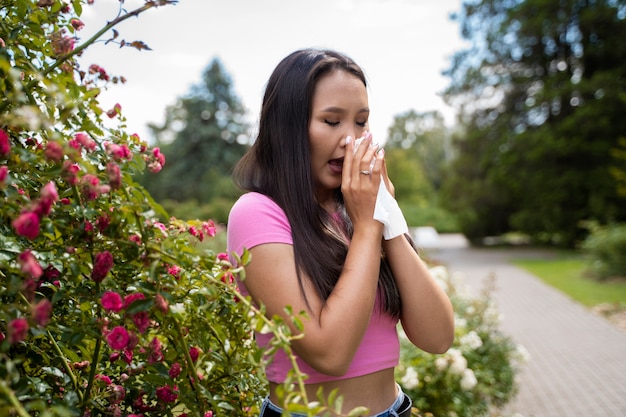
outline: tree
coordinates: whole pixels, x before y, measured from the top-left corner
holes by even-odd
[[[459,17],[463,36],[472,42],[472,48],[457,53],[447,74],[452,80],[445,94],[448,102],[458,107],[467,136],[459,148],[466,152],[455,164],[460,170],[447,185],[448,194],[460,196],[456,201],[448,200],[455,211],[475,213],[474,219],[486,219],[480,228],[466,223],[465,228],[482,232],[502,233],[515,228],[540,239],[571,246],[583,236],[585,229],[579,226],[581,220],[592,219],[604,223],[626,219],[626,201],[617,194],[614,177],[610,174],[611,150],[626,133],[621,113],[626,103],[626,45],[621,41],[626,35],[625,2],[621,1],[482,0],[463,4]],[[486,225],[491,219],[497,219],[497,223]],[[492,203],[485,206],[484,196]]]
[[[248,127],[244,120],[245,112],[238,97],[234,94],[231,80],[220,61],[215,57],[203,72],[202,82],[192,87],[188,95],[179,99],[175,105],[168,108],[163,126],[150,126],[163,150],[168,156],[168,164],[157,180],[139,179],[159,202],[170,199],[180,202],[188,200],[194,200],[201,204],[225,197],[233,199],[237,192],[230,178],[232,168],[245,152],[247,140],[246,135]]]
[[[443,172],[449,156],[449,147],[447,146],[448,134],[443,117],[438,111],[420,113],[410,110],[402,114],[395,116],[393,122],[388,131],[388,139],[385,145],[389,148],[397,148],[410,150],[408,155],[422,166],[427,179],[434,189],[439,189],[442,182]]]

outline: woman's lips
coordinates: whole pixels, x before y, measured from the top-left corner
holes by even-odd
[[[339,158],[337,159],[333,159],[328,162],[328,165],[331,171],[335,173],[339,174],[342,172],[343,162],[343,158]]]

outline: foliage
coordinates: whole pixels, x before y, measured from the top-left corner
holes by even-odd
[[[426,178],[421,165],[411,158],[411,152],[405,149],[391,148],[385,150],[385,156],[388,173],[393,182],[395,191],[395,196],[399,203],[404,203],[415,204],[424,207],[429,205],[435,195],[432,186]]]
[[[615,165],[610,166],[610,170],[617,183],[617,191],[619,196],[626,197],[626,137],[619,138],[617,146],[610,151],[614,159]]]
[[[193,86],[185,97],[179,98],[175,105],[169,107],[166,112],[166,119],[162,126],[150,126],[163,152],[168,155],[168,166],[158,178],[139,177],[138,179],[158,202],[168,199],[180,202],[194,200],[203,205],[218,199],[227,200],[232,206],[239,193],[231,178],[232,169],[247,149],[248,139],[246,135],[248,127],[244,121],[245,111],[239,99],[234,93],[231,79],[219,60],[215,58],[204,70],[201,82]],[[226,217],[218,220],[225,223]]]
[[[150,149],[138,136],[127,134],[120,104],[105,112],[96,100],[100,89],[123,78],[111,76],[96,63],[82,69],[74,58],[105,33],[114,33],[107,42],[126,47],[149,49],[142,41],[125,41],[112,27],[150,9],[175,3],[167,0],[147,1],[136,10],[126,11],[120,1],[120,14],[91,38],[78,45],[77,33],[83,26],[79,15],[93,0],[66,3],[50,0],[7,0],[0,7],[0,261],[0,414],[25,416],[172,415],[255,415],[266,384],[261,371],[267,358],[253,343],[251,333],[262,328],[275,335],[273,347],[285,349],[291,358],[290,333],[281,320],[270,320],[237,292],[232,275],[241,271],[231,267],[228,255],[197,245],[217,233],[213,220],[185,222],[174,218],[162,223],[169,216],[132,177],[148,168],[153,176],[166,162],[159,148]],[[302,375],[297,372],[285,383],[293,396],[302,394]],[[103,116],[117,122],[117,127],[105,128]]]
[[[388,139],[385,145],[387,149],[401,149],[410,150],[407,154],[411,160],[419,161],[419,165],[423,168],[424,174],[430,184],[435,190],[439,189],[443,180],[443,172],[450,158],[448,142],[449,134],[446,128],[443,117],[439,112],[435,111],[423,113],[416,113],[413,109],[402,114],[395,116],[392,126],[388,130]]]
[[[587,225],[591,232],[581,245],[582,250],[585,252],[590,272],[596,278],[602,280],[606,280],[611,278],[626,277],[626,223],[613,224],[602,226],[593,223]]]
[[[578,302],[588,307],[596,307],[600,305],[611,306],[618,308],[626,308],[626,280],[602,281],[590,278],[587,273],[587,262],[579,252],[567,252],[554,258],[548,259],[519,259],[512,261],[515,265],[521,267]]]
[[[454,233],[458,232],[459,228],[458,224],[454,215],[442,208],[438,207],[435,201],[433,201],[433,205],[426,206],[426,207],[418,205],[399,202],[399,205],[403,213],[409,227],[415,227],[430,226],[436,229],[437,233]]]
[[[401,207],[409,225],[414,227],[427,225],[435,227],[439,232],[451,232],[459,230],[453,215],[441,207],[440,201],[439,190],[448,163],[445,144],[448,139],[448,133],[443,121],[443,117],[437,112],[419,114],[411,110],[394,118],[394,122],[389,131],[389,138],[385,145],[387,166],[388,172],[394,183],[396,199]]]
[[[442,355],[431,355],[417,349],[405,338],[401,339],[401,357],[396,376],[404,391],[413,398],[414,404],[424,415],[470,417],[488,417],[492,411],[505,405],[516,393],[515,373],[528,358],[526,350],[498,331],[500,316],[490,294],[493,288],[488,284],[480,296],[470,296],[455,279],[449,276],[445,268],[438,266],[430,269],[433,274],[445,288],[453,303],[455,313],[456,337],[452,348]]]
[[[447,102],[459,108],[465,134],[457,143],[459,157],[454,164],[454,174],[445,185],[448,207],[461,215],[461,226],[472,239],[518,230],[538,240],[573,247],[587,232],[579,226],[581,220],[593,219],[603,223],[626,220],[626,201],[619,195],[611,167],[615,162],[611,154],[626,133],[620,109],[626,105],[626,47],[621,40],[626,34],[624,3],[605,0],[596,2],[528,0],[481,0],[464,3],[458,16],[463,36],[473,43],[471,47],[456,54],[447,75],[452,79],[446,94]]]

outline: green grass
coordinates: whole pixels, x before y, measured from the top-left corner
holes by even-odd
[[[556,288],[582,304],[591,307],[602,303],[617,304],[626,309],[626,281],[602,282],[596,281],[584,275],[586,268],[585,261],[579,258],[565,257],[560,259],[542,260],[515,260],[513,263],[538,277],[548,284]]]

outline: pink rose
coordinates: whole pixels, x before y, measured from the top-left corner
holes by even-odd
[[[100,183],[100,181],[98,177],[92,174],[87,174],[82,177],[80,181],[81,187],[82,192],[88,200],[94,200],[102,193]]]
[[[118,103],[116,103],[113,108],[107,111],[106,113],[109,118],[113,118],[120,114],[121,114],[121,105]]]
[[[69,185],[76,185],[78,181],[78,177],[77,174],[80,169],[79,165],[75,164],[68,160],[64,162],[62,172],[62,177],[67,181]]]
[[[89,73],[92,74],[98,74],[98,78],[102,80],[107,81],[109,80],[109,77],[105,69],[95,64],[91,64],[89,68]]]
[[[0,157],[7,156],[8,156],[11,150],[11,146],[10,139],[8,135],[4,130],[0,129]]]
[[[75,41],[74,37],[65,36],[64,33],[65,29],[54,33],[51,37],[51,44],[54,54],[60,56],[69,54],[74,49]]]
[[[140,333],[144,333],[148,328],[150,325],[150,320],[149,315],[147,312],[143,311],[133,314],[132,319],[133,322],[136,326]]]
[[[205,233],[211,237],[214,237],[216,234],[216,228],[214,222],[211,220],[202,223],[202,228]]]
[[[169,265],[171,266],[167,266],[167,272],[172,276],[177,279],[179,279],[179,275],[182,269],[179,266],[175,265]]]
[[[101,282],[112,268],[114,264],[113,258],[112,254],[108,251],[104,251],[95,255],[94,266],[92,271],[91,278],[96,282]]]
[[[94,140],[90,138],[87,134],[83,132],[80,132],[75,134],[74,139],[84,148],[89,151],[91,151],[95,150],[97,144]]]
[[[119,189],[121,186],[122,180],[120,167],[114,162],[109,162],[106,166],[106,171],[111,189]]]
[[[20,263],[22,273],[34,279],[39,279],[43,274],[43,270],[41,266],[38,262],[35,257],[30,250],[26,250],[20,254],[18,258],[18,262]]]
[[[198,347],[193,346],[189,348],[189,354],[193,362],[195,363],[197,360],[201,351]]]
[[[41,327],[45,327],[49,320],[52,309],[52,305],[50,301],[46,299],[43,299],[33,306],[32,305],[32,310],[31,315],[33,320],[37,325]]]
[[[8,167],[3,165],[4,166],[0,166],[0,185],[3,185],[5,182],[8,176],[8,171],[9,173]]]
[[[119,404],[125,397],[125,390],[123,386],[115,384],[113,384],[108,387],[109,394],[109,402],[112,404]]]
[[[146,156],[147,161],[149,170],[154,173],[160,172],[165,163],[165,155],[161,153],[160,148],[157,147],[152,150],[151,156]]]
[[[40,194],[41,198],[40,198],[36,207],[34,211],[41,217],[49,215],[52,207],[59,198],[55,183],[51,181],[45,185],[42,189]]]
[[[157,398],[162,401],[168,403],[176,401],[178,397],[178,387],[176,386],[172,387],[168,386],[164,386],[156,389],[156,394]]]
[[[181,365],[177,362],[173,363],[175,364],[172,364],[168,373],[170,377],[170,378],[174,379],[178,377],[181,373],[182,369]]]
[[[8,332],[9,343],[14,344],[18,343],[22,341],[26,338],[29,328],[27,319],[23,318],[18,318],[13,320],[9,323],[7,328]]]
[[[62,145],[54,141],[52,141],[47,143],[44,153],[46,159],[56,162],[60,162],[64,156],[64,151]]]
[[[84,24],[81,20],[74,18],[70,21],[71,26],[77,31],[83,29],[84,25]]]
[[[108,291],[103,294],[101,299],[102,305],[105,310],[109,311],[118,312],[123,309],[123,304],[122,297],[117,293],[112,291]]]
[[[125,159],[130,161],[132,158],[132,153],[127,145],[120,145],[113,143],[107,143],[106,147],[109,153],[113,156],[116,161],[120,161]]]
[[[100,374],[96,374],[95,377],[96,380],[98,380],[102,381],[105,385],[111,385],[112,381],[111,380],[108,376]]]
[[[129,294],[124,297],[124,308],[128,308],[133,302],[137,300],[141,300],[145,299],[145,297],[143,293],[131,293],[133,294]]]
[[[167,314],[169,310],[168,302],[167,301],[161,294],[157,294],[155,297],[155,304],[156,308],[164,314]]]
[[[129,341],[129,335],[126,329],[122,326],[117,326],[107,334],[106,339],[107,342],[111,348],[116,350],[120,350],[124,349],[127,345]]]
[[[162,362],[164,358],[162,351],[161,343],[158,338],[154,337],[149,344],[148,348],[149,352],[148,363],[151,364]]]
[[[32,240],[38,237],[40,224],[39,218],[36,213],[27,211],[21,214],[18,218],[13,221],[12,225],[16,233],[21,236],[25,237]]]
[[[59,198],[55,183],[53,181],[49,181],[41,190],[40,195],[43,200],[48,200],[54,203],[54,202],[58,201]]]

